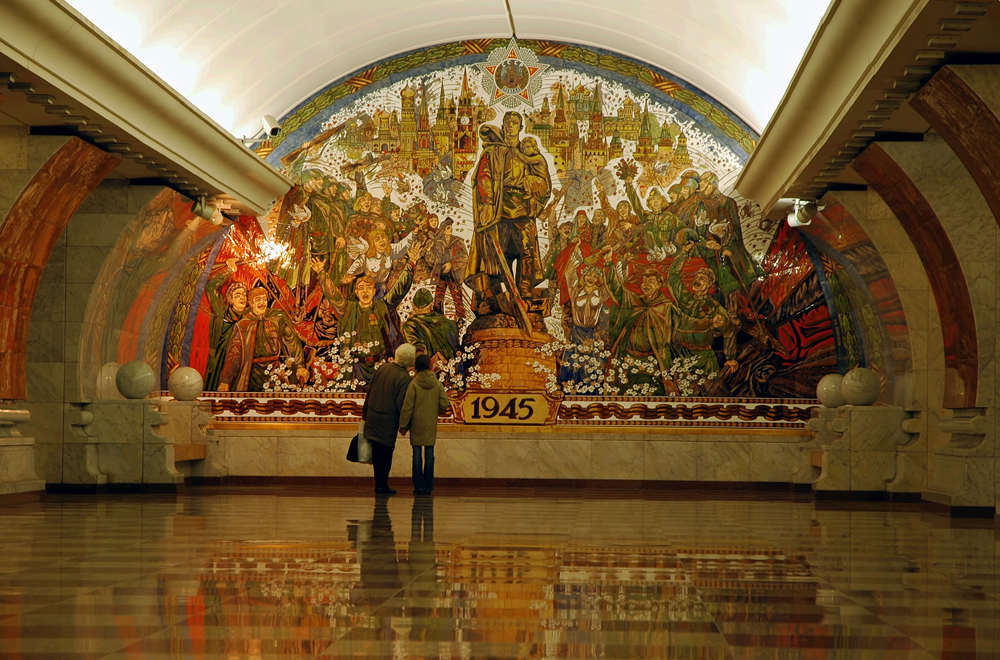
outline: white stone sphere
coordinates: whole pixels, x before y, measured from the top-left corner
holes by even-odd
[[[842,382],[845,377],[835,373],[824,376],[817,385],[817,397],[824,406],[830,408],[837,408],[846,404],[842,391]]]
[[[168,378],[167,387],[171,395],[178,401],[191,401],[196,399],[202,394],[204,382],[200,373],[193,368],[187,366],[183,366],[175,369]]]
[[[841,388],[844,400],[847,404],[859,406],[870,406],[877,400],[881,390],[881,385],[878,377],[871,369],[860,367],[852,370],[843,377]]]
[[[151,367],[143,361],[135,360],[122,365],[119,369],[116,376],[116,385],[119,392],[127,399],[144,399],[152,392],[155,386],[155,375]]]
[[[123,398],[116,385],[116,376],[121,366],[116,362],[110,362],[102,365],[97,382],[97,386],[96,399],[100,400],[117,399]]]

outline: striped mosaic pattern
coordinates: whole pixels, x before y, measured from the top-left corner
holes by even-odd
[[[998,574],[993,527],[956,529],[918,509],[887,505],[828,508],[806,501],[764,499],[762,494],[477,489],[442,491],[431,498],[402,495],[377,500],[365,491],[277,488],[197,489],[178,496],[53,496],[41,503],[0,508],[0,659],[183,658],[261,659],[268,658],[504,659],[513,658],[785,659],[790,658],[954,659],[994,657]]]

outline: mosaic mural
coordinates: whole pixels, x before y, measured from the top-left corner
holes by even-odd
[[[552,422],[564,397],[812,397],[819,377],[847,366],[830,316],[828,273],[818,263],[815,244],[783,223],[769,222],[732,187],[755,142],[745,126],[708,96],[665,74],[612,54],[543,42],[487,40],[435,47],[388,60],[321,92],[284,118],[284,133],[262,152],[297,184],[264,217],[244,217],[215,226],[193,218],[179,196],[166,191],[137,218],[101,274],[105,299],[90,302],[90,341],[100,358],[86,367],[93,378],[103,363],[138,356],[156,365],[162,382],[177,365],[188,364],[205,374],[206,391],[288,393],[363,393],[375,370],[404,341],[426,352],[452,395],[458,421]]]

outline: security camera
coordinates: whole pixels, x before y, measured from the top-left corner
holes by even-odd
[[[813,219],[819,211],[817,205],[813,202],[804,203],[800,200],[795,203],[794,208],[787,213],[787,222],[790,227],[798,227],[810,225]]]
[[[268,115],[264,115],[262,118],[262,128],[267,135],[271,137],[277,137],[281,132],[281,126],[275,118],[274,116]]]

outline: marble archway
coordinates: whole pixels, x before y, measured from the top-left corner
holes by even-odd
[[[27,399],[26,358],[29,326],[36,293],[41,276],[55,244],[72,216],[87,197],[120,161],[117,157],[76,138],[47,138],[49,142],[58,140],[62,143],[37,170],[14,201],[0,229],[0,290],[4,291],[0,304],[0,399]]]

